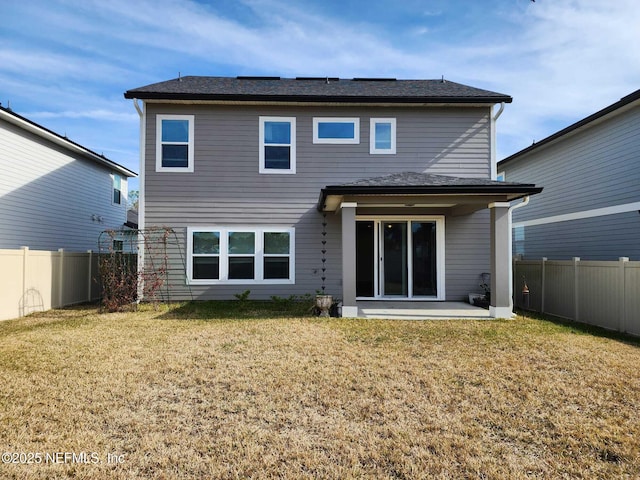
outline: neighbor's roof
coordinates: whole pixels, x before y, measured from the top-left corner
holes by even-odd
[[[447,176],[413,172],[404,172],[377,177],[364,179],[344,184],[328,186],[322,189],[318,205],[319,209],[323,209],[328,196],[377,195],[482,195],[489,196],[494,195],[503,196],[505,201],[510,201],[529,195],[540,193],[543,189],[533,184],[495,181],[481,178],[470,178]]]
[[[0,118],[40,137],[52,142],[66,149],[113,170],[118,172],[127,177],[137,177],[136,173],[102,155],[95,152],[32,121],[12,111],[11,109],[0,106]]]
[[[365,78],[343,79],[331,77],[301,77],[291,78],[269,77],[219,77],[188,76],[129,90],[124,94],[125,98],[147,100],[249,101],[256,102],[384,103],[473,104],[493,104],[503,102],[510,103],[513,99],[507,95],[464,85],[446,80],[399,80],[387,78]]]
[[[513,154],[498,162],[498,166],[503,167],[508,163],[521,157],[524,155],[551,143],[567,135],[574,133],[580,129],[589,127],[601,121],[608,115],[620,113],[626,107],[632,106],[631,104],[640,100],[640,90],[637,90],[632,93],[624,97],[617,102],[577,122],[537,142],[535,142],[530,146]]]

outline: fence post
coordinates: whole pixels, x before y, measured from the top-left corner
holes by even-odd
[[[578,278],[578,265],[580,261],[580,257],[573,257],[574,281],[574,321],[579,321],[579,299]]]
[[[23,251],[22,279],[22,299],[26,298],[27,290],[27,278],[28,264],[29,246],[22,246],[21,248]],[[24,303],[20,310],[19,315],[24,317],[25,313]]]
[[[625,271],[627,262],[629,262],[629,257],[619,257],[620,292],[619,299],[619,303],[620,307],[619,311],[618,330],[626,333],[626,298]]]
[[[92,250],[87,250],[88,258],[88,273],[89,271],[88,278],[88,283],[87,288],[88,286],[87,297],[87,302],[91,302],[92,298],[91,294],[92,286]]]
[[[59,308],[63,306],[63,286],[64,276],[63,272],[64,268],[64,248],[58,249],[59,255],[59,276],[58,281],[59,285],[58,296],[58,304],[55,308]]]
[[[546,267],[547,257],[542,257],[541,264],[541,309],[541,313],[545,313],[545,287],[546,271]]]

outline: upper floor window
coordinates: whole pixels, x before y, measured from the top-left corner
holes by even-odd
[[[370,118],[370,154],[396,154],[396,118]]]
[[[261,117],[259,119],[259,173],[290,174],[296,174],[296,121],[295,117]]]
[[[504,171],[503,172],[499,172],[496,177],[496,180],[499,181],[503,182],[506,181],[506,175]]]
[[[313,144],[359,144],[359,118],[313,118]]]
[[[156,171],[190,172],[194,172],[194,115],[157,115],[156,134]]]
[[[122,178],[117,174],[112,174],[113,183],[113,192],[112,203],[120,205],[122,202]]]

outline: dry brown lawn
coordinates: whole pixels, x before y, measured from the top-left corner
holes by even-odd
[[[172,479],[309,478],[443,479],[596,478],[640,478],[640,346],[636,342],[546,321],[520,317],[513,321],[372,321],[310,318],[210,319],[174,307],[130,313],[102,314],[88,307],[57,311],[0,323],[0,436],[4,460],[28,463],[0,463],[0,478]],[[25,453],[24,457],[4,453]]]

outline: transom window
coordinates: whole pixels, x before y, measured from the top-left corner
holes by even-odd
[[[370,154],[396,154],[396,118],[370,118]]]
[[[190,284],[207,284],[228,283],[243,284],[266,283],[294,283],[294,228],[281,228],[193,227],[187,229],[188,236],[187,243],[188,258],[187,275]]]
[[[295,117],[259,117],[259,146],[260,150],[259,155],[259,173],[288,174],[296,174],[296,121]]]
[[[313,118],[313,144],[359,144],[359,118]]]
[[[194,168],[194,115],[157,115],[156,134],[157,138],[156,145],[156,171],[193,172]]]

